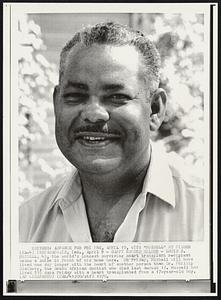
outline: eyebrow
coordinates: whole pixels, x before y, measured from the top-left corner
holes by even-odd
[[[85,91],[89,91],[89,87],[85,84],[80,82],[76,82],[68,81],[66,85],[65,84],[65,88],[73,87],[74,88],[80,89]],[[106,84],[102,85],[102,89],[105,91],[112,91],[124,89],[126,87],[122,84],[114,83],[110,84]]]
[[[102,87],[102,89],[106,91],[113,90],[118,90],[123,89],[126,87],[122,84],[104,84]]]
[[[87,91],[89,90],[88,86],[85,84],[78,82],[76,82],[68,81],[66,85],[65,84],[65,88],[73,87],[74,88],[81,89]]]

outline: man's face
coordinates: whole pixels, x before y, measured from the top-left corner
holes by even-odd
[[[91,173],[101,175],[111,172],[118,174],[132,174],[139,171],[147,165],[148,159],[149,137],[150,133],[149,124],[149,119],[151,111],[149,99],[147,99],[148,89],[142,75],[142,65],[140,56],[136,49],[132,46],[120,46],[94,45],[88,48],[81,48],[80,50],[76,47],[70,52],[67,58],[65,70],[62,81],[55,94],[56,137],[58,145],[60,149],[67,159],[83,173]]]

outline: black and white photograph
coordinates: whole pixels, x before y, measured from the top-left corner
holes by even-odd
[[[215,27],[216,7],[205,3],[198,7],[187,4],[158,7],[148,4],[133,5],[130,9],[124,3],[118,9],[112,5],[109,10],[98,4],[90,4],[91,8],[86,8],[84,4],[64,4],[61,9],[40,3],[41,8],[31,4],[4,7],[11,31],[8,79],[9,100],[8,111],[11,134],[17,138],[10,144],[11,161],[8,194],[10,201],[5,212],[10,218],[10,226],[6,226],[7,242],[10,249],[10,265],[20,265],[13,273],[20,280],[84,280],[120,280],[129,279],[125,289],[136,280],[143,286],[146,279],[155,281],[150,291],[154,293],[190,292],[197,293],[211,293],[214,276],[211,272],[212,239],[211,226],[216,220],[211,218],[216,203],[212,177],[213,168],[212,137],[216,119],[212,119],[216,105],[215,91],[211,92],[210,85],[214,61],[212,50],[211,26]],[[81,261],[82,270],[78,271],[72,266]],[[84,267],[87,257],[91,252],[92,262]],[[56,262],[64,263],[59,272]],[[171,286],[164,283],[168,280],[174,280]],[[192,280],[189,286],[185,286],[186,280]],[[157,285],[157,280],[167,280]],[[118,269],[111,269],[115,262]],[[148,294],[148,286],[142,291]],[[97,274],[93,276],[95,266]],[[100,257],[100,265],[96,262]]]
[[[200,177],[203,157],[203,36],[203,14],[182,15],[148,14],[131,16],[127,15],[62,15],[30,15],[20,22],[22,55],[19,62],[20,116],[21,135],[19,141],[21,179],[20,183],[21,193],[28,193],[31,189],[38,188],[44,190],[20,206],[20,242],[115,242],[184,241],[203,240],[204,216],[203,182]],[[62,178],[53,179],[63,166],[53,153],[54,134],[59,149],[74,170]],[[48,50],[35,49],[41,41],[36,32],[40,27],[37,20],[46,26],[45,39],[51,47],[47,60],[43,54]],[[61,48],[60,61],[54,66],[59,73],[59,79],[53,87],[53,72],[50,61]],[[155,146],[155,142],[162,145],[165,151],[174,153],[174,157],[169,161]],[[76,27],[81,27],[84,21],[90,24],[73,33],[65,33],[72,21]],[[24,30],[33,37],[31,44],[26,44]],[[197,170],[200,178],[191,174],[191,170]],[[155,45],[149,38],[148,34],[154,36]],[[53,26],[56,22],[60,32]],[[53,118],[52,113],[55,118],[55,135]],[[189,162],[189,166],[185,166],[185,161]],[[161,68],[163,74],[160,79]]]

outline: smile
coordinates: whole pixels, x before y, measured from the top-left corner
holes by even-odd
[[[99,137],[87,136],[83,136],[84,141],[85,140],[92,141],[103,141],[107,138],[103,137]]]
[[[109,143],[109,139],[108,139],[104,137],[87,136],[83,136],[82,138],[79,138],[79,140],[84,146],[91,145],[95,145],[104,146],[108,144]]]
[[[85,133],[81,132],[76,134],[75,135],[75,139],[78,140],[79,143],[85,146],[97,146],[102,147],[106,146],[112,142],[113,142],[120,138],[120,135],[112,133],[93,132],[89,132]]]

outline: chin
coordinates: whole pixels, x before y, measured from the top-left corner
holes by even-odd
[[[118,158],[107,158],[109,159],[101,158],[97,158],[93,160],[89,160],[85,159],[85,161],[81,163],[79,162],[74,164],[79,170],[85,173],[88,173],[100,175],[104,175],[108,173],[112,172],[118,168],[120,164],[120,159]]]

